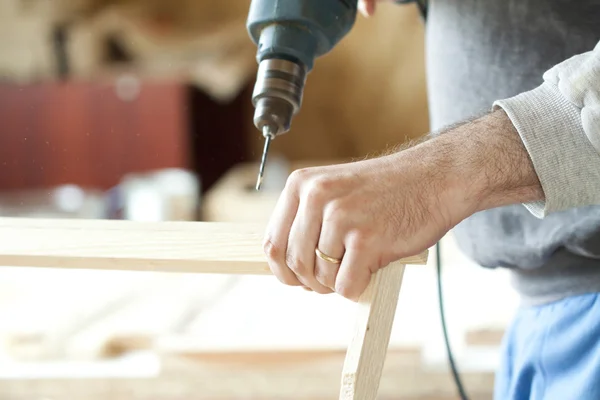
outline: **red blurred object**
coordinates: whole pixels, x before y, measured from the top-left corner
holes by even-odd
[[[232,165],[244,160],[246,153],[244,137],[245,93],[232,103],[225,105],[218,104],[199,91],[179,82],[138,82],[132,77],[120,82],[85,82],[47,83],[23,86],[8,84],[0,85],[0,191],[51,187],[64,184],[74,184],[84,187],[105,190],[114,186],[126,174],[168,168],[191,169],[201,177],[203,189],[207,189]]]

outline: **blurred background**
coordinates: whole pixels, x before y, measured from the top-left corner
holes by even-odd
[[[297,167],[333,163],[375,154],[428,131],[423,25],[416,7],[383,4],[374,18],[359,18],[353,31],[328,55],[319,59],[307,82],[303,106],[289,133],[273,142],[262,193],[253,192],[263,140],[252,124],[251,94],[256,72],[255,48],[244,27],[250,0],[1,0],[0,5],[0,216],[6,217],[265,222],[289,173]],[[336,399],[344,354],[352,329],[354,305],[334,296],[323,297],[285,287],[269,277],[252,277],[30,269],[1,266],[0,271],[0,399],[94,400],[99,399]],[[490,399],[500,339],[517,301],[502,271],[484,271],[463,258],[449,235],[443,240],[444,288],[449,333],[467,389],[474,399]],[[407,269],[380,392],[380,399],[455,399],[456,391],[448,371],[437,301],[434,256],[428,266]]]

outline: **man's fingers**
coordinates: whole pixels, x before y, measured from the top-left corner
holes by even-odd
[[[354,247],[348,247],[345,253],[336,278],[335,287],[335,291],[342,296],[356,302],[360,296],[366,289],[370,281],[372,274],[372,269],[370,263],[374,262],[372,254]]]
[[[344,236],[341,230],[332,223],[325,222],[322,227],[320,236],[317,248],[325,255],[339,260],[344,257]],[[329,261],[324,260],[319,257],[316,257],[314,274],[318,282],[327,287],[335,290],[335,285],[336,277],[339,271],[340,265]]]
[[[288,267],[286,261],[287,246],[290,230],[296,215],[299,201],[296,192],[292,189],[287,189],[282,192],[279,198],[267,229],[263,245],[269,267],[273,273],[282,283],[293,286],[298,286],[302,285],[293,272]]]
[[[333,293],[333,290],[321,284],[315,277],[315,249],[318,243],[321,229],[322,217],[320,209],[303,198],[300,202],[297,214],[290,231],[288,244],[286,262],[289,269],[294,272],[300,282],[314,291],[321,294]]]

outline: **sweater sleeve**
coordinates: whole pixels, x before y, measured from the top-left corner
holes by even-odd
[[[592,51],[575,56],[555,66],[543,75],[544,82],[534,89],[511,98],[495,101],[494,109],[500,107],[505,110],[519,134],[531,159],[545,195],[545,201],[523,204],[537,218],[542,218],[551,213],[573,208],[595,205],[600,205],[600,42]]]

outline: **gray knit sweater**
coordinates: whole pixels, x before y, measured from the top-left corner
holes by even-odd
[[[600,0],[431,0],[427,25],[427,68],[432,130],[436,130],[494,107],[502,107],[515,125],[529,153],[545,193],[546,202],[504,207],[477,213],[454,228],[458,243],[464,252],[482,266],[511,268],[515,286],[526,304],[539,304],[582,293],[600,291]]]

